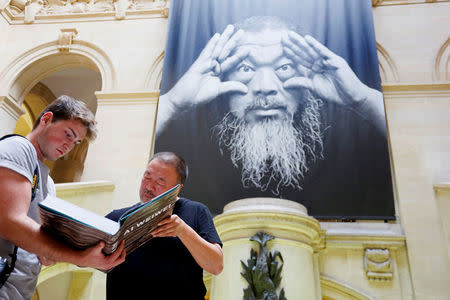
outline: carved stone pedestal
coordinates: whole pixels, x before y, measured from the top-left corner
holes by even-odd
[[[224,271],[219,275],[211,278],[210,298],[214,300],[243,299],[243,291],[248,285],[240,274],[242,271],[241,260],[245,262],[250,257],[250,249],[258,249],[256,243],[249,240],[255,233],[262,230],[276,238],[267,243],[267,248],[271,251],[278,250],[284,259],[284,263],[280,288],[284,288],[286,299],[321,299],[320,284],[316,251],[323,247],[323,238],[319,222],[307,214],[306,208],[299,204],[291,201],[271,198],[251,198],[232,202],[224,207],[224,212],[214,218],[216,228],[223,241],[224,263]]]

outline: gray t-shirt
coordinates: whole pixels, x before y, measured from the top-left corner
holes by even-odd
[[[32,201],[28,212],[28,216],[40,224],[38,205],[48,194],[55,195],[56,193],[53,181],[49,175],[49,169],[37,158],[37,154],[33,145],[26,138],[15,136],[0,141],[0,167],[4,167],[14,171],[20,174],[26,178],[32,183],[35,169],[38,166],[39,181],[34,200]],[[5,300],[16,300],[31,299],[35,289],[41,265],[36,255],[19,248],[15,268],[8,280],[0,290],[0,299]],[[0,256],[9,258],[9,254],[13,252],[14,245],[8,241],[0,238]]]

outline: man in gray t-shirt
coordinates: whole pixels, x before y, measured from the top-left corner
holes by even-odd
[[[42,162],[47,159],[53,161],[65,155],[78,143],[82,141],[85,137],[90,140],[95,138],[96,132],[93,114],[88,110],[84,103],[67,96],[61,96],[46,108],[37,119],[31,132],[26,138],[15,136],[0,140],[0,257],[9,258],[16,244],[19,248],[15,267],[8,279],[0,289],[0,300],[15,300],[30,299],[34,292],[41,264],[50,264],[60,260],[82,266],[88,266],[100,269],[109,269],[123,262],[125,258],[125,252],[122,243],[117,251],[108,257],[101,252],[104,246],[103,242],[82,251],[73,249],[55,240],[40,229],[37,203],[41,201],[49,194],[56,194],[53,182],[49,175],[49,170]]]
[[[37,170],[37,178],[39,178],[33,200],[28,211],[28,216],[39,224],[39,218],[37,204],[43,200],[48,194],[55,195],[55,189],[53,181],[49,175],[49,169],[42,161],[38,160],[35,149],[29,140],[19,136],[12,136],[0,142],[0,166],[23,175],[32,184],[35,170]],[[30,298],[34,291],[41,265],[37,256],[24,250],[19,248],[17,254],[17,260],[15,264],[15,268],[8,279],[0,290],[0,299],[13,299]],[[0,238],[0,256],[4,257],[8,254],[13,252],[13,245],[7,240]]]

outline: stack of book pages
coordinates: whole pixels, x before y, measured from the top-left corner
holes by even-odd
[[[120,218],[118,222],[116,222],[56,197],[50,196],[40,203],[39,207],[41,222],[41,228],[57,239],[72,246],[77,249],[84,249],[94,245],[101,241],[105,241],[105,247],[102,251],[106,254],[111,254],[116,250],[122,240],[125,240],[125,248],[127,255],[152,238],[151,231],[155,229],[161,220],[171,215],[180,189],[180,185],[178,185],[148,202],[140,205],[124,213]]]

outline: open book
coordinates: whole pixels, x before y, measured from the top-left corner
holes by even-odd
[[[129,254],[134,250],[152,238],[151,231],[156,228],[158,223],[163,219],[171,215],[181,186],[179,184],[166,192],[152,199],[152,200],[126,212],[121,216],[118,222],[116,222],[56,197],[50,196],[40,203],[39,207],[41,222],[41,227],[52,236],[68,244],[77,249],[84,249],[94,245],[102,240],[105,241],[105,247],[102,251],[106,254],[111,254],[116,250],[122,240],[125,240],[125,245],[126,253]]]

